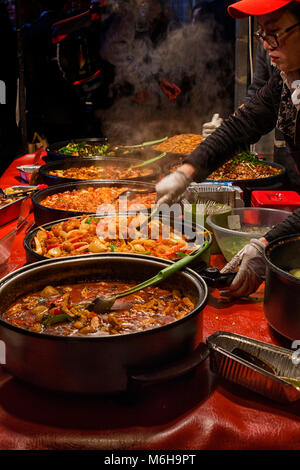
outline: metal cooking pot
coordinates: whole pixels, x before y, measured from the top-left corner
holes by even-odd
[[[70,155],[64,154],[58,151],[60,149],[68,145],[70,142],[79,143],[85,142],[92,145],[94,144],[97,145],[103,145],[108,143],[108,139],[106,138],[82,138],[80,139],[75,139],[63,141],[58,142],[50,144],[46,149],[47,155],[48,156],[42,159],[45,159],[43,160],[48,162],[61,160],[63,159],[70,158]],[[83,158],[81,157],[71,157],[74,158]]]
[[[8,275],[0,281],[0,337],[6,346],[6,368],[12,374],[23,380],[38,386],[56,391],[94,394],[95,393],[106,394],[119,393],[128,390],[132,377],[142,371],[146,373],[161,368],[168,370],[168,365],[192,353],[202,338],[202,310],[207,303],[208,289],[203,279],[193,271],[189,269],[177,272],[165,281],[166,286],[179,286],[184,292],[191,291],[197,300],[195,307],[188,315],[172,323],[146,331],[121,335],[76,337],[56,336],[32,332],[9,324],[1,318],[3,313],[18,297],[40,289],[47,285],[55,285],[80,281],[107,280],[119,280],[140,282],[155,274],[161,269],[167,266],[170,262],[148,257],[139,257],[122,254],[118,255],[112,256],[86,256],[43,261],[23,267]],[[171,372],[177,374],[174,367]],[[200,363],[204,358],[198,357]]]
[[[211,245],[212,241],[212,233],[200,225],[188,222],[182,218],[173,218],[165,217],[160,214],[155,214],[154,219],[160,219],[162,223],[173,228],[186,236],[189,243],[199,245],[206,241]],[[32,248],[35,236],[40,229],[40,226],[33,229],[24,237],[23,244],[26,254],[26,259],[27,263],[30,263],[43,260],[48,258],[35,252]],[[204,261],[208,266],[210,261],[210,247],[204,251],[204,253],[191,262],[190,266],[195,266]],[[81,216],[71,217],[59,220],[46,224],[42,225],[42,228],[49,231],[53,226],[66,221],[74,219],[79,219]],[[92,214],[92,216],[103,219],[110,218],[113,214],[108,214],[102,217],[97,216],[97,214]],[[130,216],[129,212],[125,213],[119,212],[117,216]],[[106,254],[111,255],[111,252]],[[137,253],[135,256],[139,256]]]
[[[262,178],[251,179],[237,180],[219,180],[220,184],[230,183],[241,188],[243,192],[243,199],[246,206],[251,206],[251,195],[252,191],[261,190],[270,190],[283,189],[283,187],[286,182],[286,169],[281,165],[277,163],[266,161],[267,165],[281,170],[280,174]],[[207,181],[217,181],[215,180],[207,179]]]
[[[151,183],[120,180],[102,181],[92,181],[81,181],[56,185],[36,192],[32,197],[34,217],[36,225],[40,225],[61,219],[78,215],[93,214],[86,211],[82,212],[78,211],[69,211],[46,207],[41,204],[40,203],[47,197],[54,194],[81,189],[86,189],[89,187],[97,188],[102,187],[118,187],[136,190],[144,190],[150,193],[155,193],[155,185]]]
[[[141,163],[138,159],[110,157],[104,156],[100,157],[77,159],[71,158],[53,162],[47,163],[39,168],[39,172],[43,180],[43,182],[49,186],[76,181],[92,181],[96,179],[86,179],[73,178],[51,175],[49,173],[50,171],[59,170],[63,170],[71,168],[79,168],[92,166],[105,168],[109,166],[121,168],[128,168],[133,165]],[[145,171],[152,170],[149,174],[144,176],[140,176],[132,178],[128,177],[127,180],[132,181],[155,181],[157,178],[157,167],[150,165],[145,168]],[[103,180],[110,180],[110,178],[106,178]]]
[[[264,303],[264,311],[268,322],[273,329],[282,335],[292,340],[300,339],[300,280],[289,273],[290,269],[300,268],[300,235],[293,235],[280,238],[275,240],[268,245],[265,250],[265,260],[267,264]]]
[[[107,138],[100,138],[85,138],[75,139],[64,141],[54,143],[49,145],[46,150],[48,155],[42,158],[46,162],[51,162],[55,161],[64,160],[67,158],[77,159],[81,159],[90,158],[90,157],[75,156],[71,156],[66,154],[60,153],[59,150],[67,145],[71,142],[78,143],[84,142],[91,145],[101,145],[109,143]],[[156,150],[151,147],[127,147],[120,145],[114,145],[109,142],[112,146],[108,149],[109,153],[109,158],[114,157],[130,157],[145,160],[152,158],[160,154],[161,152]]]

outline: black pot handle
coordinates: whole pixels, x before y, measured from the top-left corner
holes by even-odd
[[[206,360],[209,355],[210,351],[207,345],[201,342],[196,349],[187,356],[182,359],[164,366],[140,373],[132,371],[129,374],[128,388],[133,389],[137,389],[143,387],[168,381],[185,375],[194,370],[198,366]]]

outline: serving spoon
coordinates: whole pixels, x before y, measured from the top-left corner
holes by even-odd
[[[117,299],[129,295],[152,285],[159,283],[164,280],[171,275],[184,267],[201,254],[208,248],[210,244],[208,241],[204,241],[202,246],[198,247],[189,254],[183,258],[161,270],[154,276],[147,280],[131,288],[116,294],[112,294],[100,295],[93,301],[87,306],[88,310],[92,311],[97,314],[101,314],[110,311]]]
[[[152,141],[144,142],[140,144],[132,145],[124,145],[114,146],[111,148],[115,150],[122,149],[135,149],[142,148],[146,146],[150,146],[161,143],[167,140],[168,138],[167,136],[163,138],[158,140]]]

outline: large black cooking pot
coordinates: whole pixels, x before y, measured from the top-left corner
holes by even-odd
[[[251,195],[252,191],[261,190],[267,191],[272,190],[283,189],[286,183],[286,172],[285,168],[281,165],[277,163],[266,161],[265,163],[270,166],[281,170],[280,174],[264,178],[251,179],[237,180],[219,180],[220,184],[225,183],[230,183],[241,188],[243,192],[243,199],[246,207],[251,205]],[[209,182],[216,181],[208,178],[207,181]]]
[[[75,139],[58,142],[49,145],[46,150],[48,155],[42,158],[46,162],[52,162],[61,160],[65,160],[67,158],[73,158],[77,159],[83,158],[87,158],[85,157],[72,156],[59,152],[59,150],[67,145],[71,142],[78,143],[85,142],[91,145],[101,145],[105,144],[109,142],[107,138],[82,138],[78,139]],[[109,156],[122,157],[127,157],[136,158],[140,160],[146,160],[154,157],[160,154],[161,152],[147,146],[145,147],[133,148],[117,145],[112,144],[108,150]]]
[[[55,285],[80,281],[109,280],[133,281],[138,283],[152,276],[171,262],[161,260],[120,254],[121,255],[68,258],[56,261],[48,260],[23,267],[3,278],[0,282],[0,338],[6,345],[6,369],[13,375],[32,384],[57,391],[95,394],[93,393],[109,394],[127,391],[133,377],[137,375],[147,377],[153,369],[155,378],[159,369],[165,376],[171,363],[171,375],[174,371],[174,362],[193,355],[195,348],[202,339],[202,317],[201,312],[207,302],[208,290],[204,280],[193,271],[189,269],[175,273],[165,281],[165,286],[174,286],[186,292],[190,291],[197,300],[195,307],[187,316],[167,325],[142,332],[109,336],[56,336],[32,332],[13,326],[2,319],[2,314],[18,297],[40,289],[47,285]],[[185,369],[180,369],[174,373],[185,373]]]
[[[187,221],[182,218],[161,216],[163,215],[158,214],[153,217],[160,219],[162,223],[169,227],[172,227],[180,233],[185,235],[189,243],[191,243],[191,249],[193,249],[194,245],[199,245],[206,241],[208,241],[211,246],[212,240],[212,234],[208,230],[201,226]],[[26,254],[26,259],[27,263],[30,263],[43,260],[48,258],[35,252],[32,247],[35,236],[40,229],[39,227],[33,229],[24,237],[23,244]],[[209,265],[210,259],[210,249],[208,248],[205,252],[193,261],[192,260],[191,266],[196,266],[203,261],[207,265]],[[42,225],[42,228],[46,230],[50,230],[52,226],[63,222],[72,219],[80,218],[80,216],[75,217],[71,217]],[[130,213],[118,213],[118,216],[130,216]],[[101,218],[108,218],[112,216],[108,214]],[[92,216],[100,218],[97,214],[92,214]],[[139,256],[137,253],[133,256]],[[107,253],[107,255],[111,255],[111,253]]]
[[[32,197],[35,225],[42,225],[49,222],[61,219],[78,215],[88,214],[88,212],[72,211],[63,210],[52,208],[48,208],[40,204],[46,197],[54,194],[91,187],[97,188],[102,187],[111,187],[128,188],[134,190],[141,190],[151,193],[155,192],[155,187],[153,184],[145,182],[136,182],[127,180],[95,181],[81,181],[65,184],[56,185],[36,192]]]
[[[300,339],[300,280],[288,272],[292,269],[300,268],[300,235],[293,235],[280,238],[270,243],[265,250],[265,260],[267,265],[266,274],[264,305],[264,310],[266,318],[272,328],[282,335],[292,340]]]
[[[44,183],[50,186],[65,183],[79,181],[85,181],[82,179],[70,178],[52,175],[49,174],[50,171],[57,170],[61,170],[71,168],[77,168],[93,166],[98,167],[107,167],[128,168],[132,165],[142,163],[138,160],[129,158],[126,159],[122,158],[108,157],[102,156],[104,157],[99,157],[80,159],[73,159],[71,158],[59,161],[47,163],[39,168],[39,173]],[[155,166],[151,165],[144,168],[152,173],[146,175],[132,178],[128,177],[127,180],[134,181],[153,181],[157,180],[157,171]],[[103,180],[110,180],[110,178],[106,178]],[[89,179],[88,181],[93,181],[93,179]]]
[[[78,143],[85,142],[92,145],[103,145],[108,143],[108,139],[106,138],[82,138],[78,139],[72,139],[58,142],[50,144],[46,149],[47,155],[47,157],[43,158],[44,160],[49,162],[54,161],[56,161],[72,157],[72,156],[63,153],[59,151],[62,148],[66,146],[71,142]]]

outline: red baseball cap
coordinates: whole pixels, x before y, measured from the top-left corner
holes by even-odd
[[[250,16],[264,15],[270,13],[279,9],[287,5],[293,1],[293,0],[242,0],[233,4],[228,7],[228,11],[231,16],[238,19],[243,18]],[[299,2],[300,0],[294,0]]]

